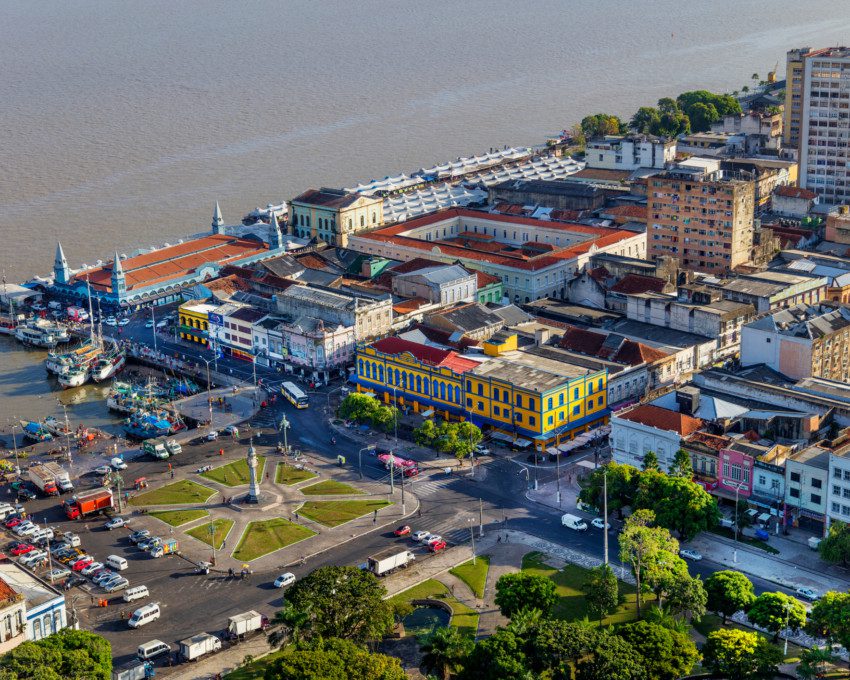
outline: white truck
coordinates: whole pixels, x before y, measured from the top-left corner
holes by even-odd
[[[256,611],[252,610],[233,616],[228,619],[227,632],[230,639],[237,638],[252,632],[265,630],[269,625],[269,619]]]
[[[407,549],[389,548],[367,558],[367,569],[378,577],[383,576],[392,572],[399,568],[404,568],[415,559],[415,555]]]
[[[72,492],[74,489],[73,485],[70,479],[69,473],[58,464],[54,462],[48,462],[43,464],[43,466],[47,471],[53,475],[56,484],[61,493]]]
[[[578,516],[566,512],[562,517],[561,521],[562,525],[576,531],[588,531],[588,526],[584,519]]]
[[[153,664],[148,661],[131,660],[119,666],[113,666],[111,676],[111,680],[142,680],[153,677]]]
[[[45,496],[54,496],[60,494],[53,475],[45,469],[44,465],[36,465],[28,469],[28,475],[29,481],[33,483]]]
[[[179,642],[179,654],[185,661],[193,661],[207,654],[219,651],[222,647],[221,639],[209,633],[201,633]]]

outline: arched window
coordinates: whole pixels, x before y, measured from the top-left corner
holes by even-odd
[[[402,387],[403,389],[407,389],[408,381],[408,375],[406,372],[402,372]]]
[[[384,371],[383,366],[378,366],[378,372],[379,380],[382,384],[384,381]]]
[[[454,391],[454,399],[455,403],[460,404],[461,404],[461,397],[460,388],[457,386],[455,386]]]
[[[372,367],[371,363],[367,362],[365,364],[365,369],[367,379],[372,377]]]
[[[439,383],[440,398],[443,400],[447,399],[446,398],[445,389],[445,383]]]
[[[399,385],[400,375],[399,369],[395,369],[395,373],[394,375],[395,381],[394,385]]]
[[[55,631],[52,630],[52,619],[49,613],[43,616],[42,620],[43,630],[45,637],[51,634]]]
[[[365,216],[361,214],[360,219],[360,226],[363,227],[365,226]]]
[[[377,218],[376,219],[376,214],[373,210],[372,215],[372,224],[376,224]]]
[[[365,375],[364,370],[364,362],[361,358],[358,363],[358,372],[360,376],[364,376]]]
[[[421,376],[416,375],[416,391],[421,393],[422,391],[422,383]]]
[[[33,623],[33,639],[37,641],[42,638],[42,628],[40,619],[36,618]]]

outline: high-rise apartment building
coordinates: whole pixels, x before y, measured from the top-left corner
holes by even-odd
[[[649,259],[665,255],[675,257],[684,269],[715,274],[722,274],[749,260],[753,244],[754,200],[754,182],[725,176],[719,165],[709,162],[703,166],[680,166],[661,174],[648,178],[648,213],[647,252]]]
[[[850,141],[850,47],[831,47],[817,50],[805,48],[789,51],[787,58],[788,83],[786,87],[786,145],[797,146],[800,171],[800,185],[817,193],[826,203],[844,203],[850,200],[850,153],[847,148]]]

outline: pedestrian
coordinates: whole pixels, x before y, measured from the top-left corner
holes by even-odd
[[[509,536],[506,532],[505,543],[508,543],[509,541]]]
[[[94,596],[91,596],[91,606],[94,606],[95,602],[95,600]]]
[[[501,535],[498,535],[497,538],[497,544],[500,543],[501,543]]]
[[[269,472],[266,472],[266,473],[265,477],[267,481],[269,478]]]
[[[421,506],[418,508],[417,515],[420,519],[422,515],[421,509]]]
[[[174,476],[174,472],[172,469],[170,472],[170,476],[173,480]]]
[[[298,518],[298,513],[299,512],[295,511],[294,516],[296,521],[297,521],[299,517]]]

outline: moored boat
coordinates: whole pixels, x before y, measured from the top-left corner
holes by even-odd
[[[24,438],[30,441],[38,443],[39,442],[49,441],[53,439],[53,435],[41,423],[34,421],[21,421],[21,425],[23,429]]]
[[[87,367],[83,366],[77,366],[71,368],[65,373],[58,375],[58,383],[65,389],[81,386],[87,382],[89,377],[89,371]]]
[[[116,354],[101,357],[91,364],[90,372],[91,378],[96,382],[101,382],[110,378],[117,374],[124,366],[126,362],[126,358],[123,352],[119,352]]]
[[[21,324],[15,330],[15,336],[22,344],[30,346],[52,349],[56,347],[59,342],[57,338],[50,333],[37,326],[29,324]]]
[[[128,418],[123,427],[128,436],[137,439],[144,440],[152,438],[171,435],[186,427],[180,418],[170,414],[145,412]]]

